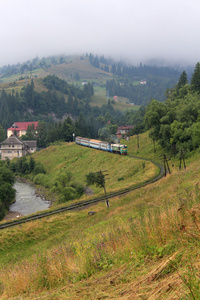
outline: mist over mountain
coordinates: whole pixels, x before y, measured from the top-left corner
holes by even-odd
[[[0,20],[0,36],[1,40],[0,57],[0,66],[21,63],[34,57],[39,56],[40,58],[55,55],[64,55],[88,53],[95,53],[99,55],[111,56],[119,60],[123,60],[132,64],[136,65],[141,62],[149,64],[149,62],[159,61],[161,65],[190,65],[194,66],[199,59],[200,47],[200,41],[197,37],[196,33],[200,30],[199,13],[199,1],[195,0],[191,2],[184,2],[180,0],[170,0],[164,3],[157,0],[150,0],[135,1],[127,0],[123,1],[116,0],[100,1],[84,0],[86,1],[76,0],[72,1],[52,0],[35,0],[23,1],[8,0],[1,3]]]

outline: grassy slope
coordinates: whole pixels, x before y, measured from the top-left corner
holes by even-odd
[[[81,211],[67,213],[22,225],[18,228],[7,229],[0,232],[0,243],[1,247],[0,260],[3,271],[0,276],[0,283],[2,283],[2,299],[8,299],[21,294],[20,299],[154,299],[199,299],[199,284],[200,256],[199,250],[200,230],[199,218],[200,214],[199,204],[200,200],[199,189],[200,155],[198,150],[194,155],[186,160],[187,170],[179,170],[177,158],[169,164],[172,169],[172,174],[153,184],[122,197],[111,200],[111,209],[106,209],[104,202]],[[147,155],[158,161],[160,152],[153,154],[153,146],[146,134],[140,136],[140,147],[138,151],[135,136],[129,143],[129,153],[142,156]],[[49,170],[57,171],[52,163],[50,167],[50,153],[49,155]],[[97,212],[92,216],[87,215],[90,210]],[[57,169],[63,166],[63,162],[59,161]],[[87,151],[84,150],[83,154],[87,162]],[[39,152],[37,159],[42,159]],[[157,152],[160,148],[156,144]],[[45,155],[41,151],[41,156]]]
[[[42,83],[41,78],[54,74],[59,77],[67,81],[72,84],[82,87],[82,81],[92,82],[98,84],[93,88],[95,93],[91,101],[90,106],[101,106],[107,103],[106,88],[105,89],[106,80],[112,79],[113,75],[100,69],[93,67],[89,62],[88,58],[81,59],[79,56],[75,56],[69,58],[67,62],[62,64],[57,65],[53,65],[45,70],[41,68],[33,71],[32,75],[35,85],[36,90],[39,92],[46,91],[45,87]],[[31,81],[29,77],[30,74],[27,74],[28,79],[20,80],[21,74],[17,74],[6,78],[1,78],[2,82],[0,85],[0,91],[4,89],[8,92],[12,93],[13,89],[19,93],[22,87]],[[120,110],[133,109],[138,109],[138,106],[133,106],[126,103],[129,100],[125,98],[121,98],[120,102],[116,103],[115,108]],[[75,74],[78,73],[80,78],[79,80],[75,80]],[[33,77],[37,74],[37,78]]]
[[[151,162],[146,162],[144,167],[141,160],[131,158],[127,156],[123,157],[102,151],[98,151],[85,147],[81,147],[73,143],[63,143],[58,146],[51,146],[35,154],[34,158],[43,164],[49,174],[48,179],[53,183],[58,175],[67,171],[71,171],[73,174],[76,181],[86,184],[85,175],[91,172],[96,172],[102,170],[107,170],[106,188],[108,192],[110,192],[127,187],[150,178],[159,171]],[[99,188],[93,186],[93,190],[98,194],[104,192]],[[124,180],[118,181],[119,178]]]

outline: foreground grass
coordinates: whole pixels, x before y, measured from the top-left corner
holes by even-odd
[[[157,182],[139,190],[132,192],[123,197],[112,199],[110,209],[107,209],[104,203],[99,204],[81,211],[66,213],[43,220],[31,222],[11,229],[7,229],[0,232],[0,267],[1,299],[20,299],[91,299],[199,299],[200,269],[200,202],[199,183],[200,157],[198,153],[186,160],[187,170],[178,170],[176,163],[171,174]],[[146,141],[145,152],[151,151]],[[90,210],[96,211],[94,215],[87,215]]]

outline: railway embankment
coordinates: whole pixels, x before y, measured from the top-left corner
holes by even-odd
[[[19,219],[15,219],[10,221],[4,222],[0,225],[0,229],[2,229],[10,227],[15,226],[31,221],[47,217],[52,215],[59,214],[63,212],[70,211],[78,209],[82,209],[85,207],[87,207],[106,200],[106,198],[110,199],[114,197],[121,196],[134,190],[137,189],[141,188],[147,185],[159,180],[160,179],[164,176],[164,170],[162,166],[158,163],[151,160],[150,160],[135,156],[131,157],[140,160],[149,161],[153,164],[157,166],[158,169],[154,176],[142,182],[135,184],[129,186],[129,187],[125,188],[112,192],[108,192],[106,197],[105,195],[91,198],[91,199],[84,201],[79,201],[79,202],[53,209],[53,208],[49,210],[44,212],[40,212],[29,216],[23,216]],[[20,217],[19,213],[16,217]]]

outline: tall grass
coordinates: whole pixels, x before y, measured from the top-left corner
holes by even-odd
[[[89,231],[82,237],[69,243],[64,241],[60,244],[50,249],[41,250],[39,254],[31,256],[31,259],[24,260],[12,267],[4,267],[0,274],[1,291],[4,297],[12,297],[23,294],[28,294],[34,291],[40,292],[40,291],[79,281],[84,278],[87,278],[101,270],[109,270],[114,266],[119,266],[126,263],[130,264],[136,268],[141,265],[146,261],[156,261],[163,258],[171,257],[170,260],[162,265],[162,269],[154,275],[157,280],[165,277],[170,273],[178,271],[180,277],[188,290],[188,295],[199,295],[198,285],[199,279],[199,272],[198,268],[190,265],[190,260],[185,253],[186,248],[189,246],[198,259],[200,258],[198,249],[200,245],[200,197],[199,188],[196,184],[194,190],[186,191],[184,200],[177,198],[177,201],[173,203],[165,203],[159,206],[147,204],[141,204],[137,206],[136,213],[133,218],[123,219],[118,218],[115,223],[107,227],[104,226],[104,231]],[[188,268],[183,265],[185,261]]]

